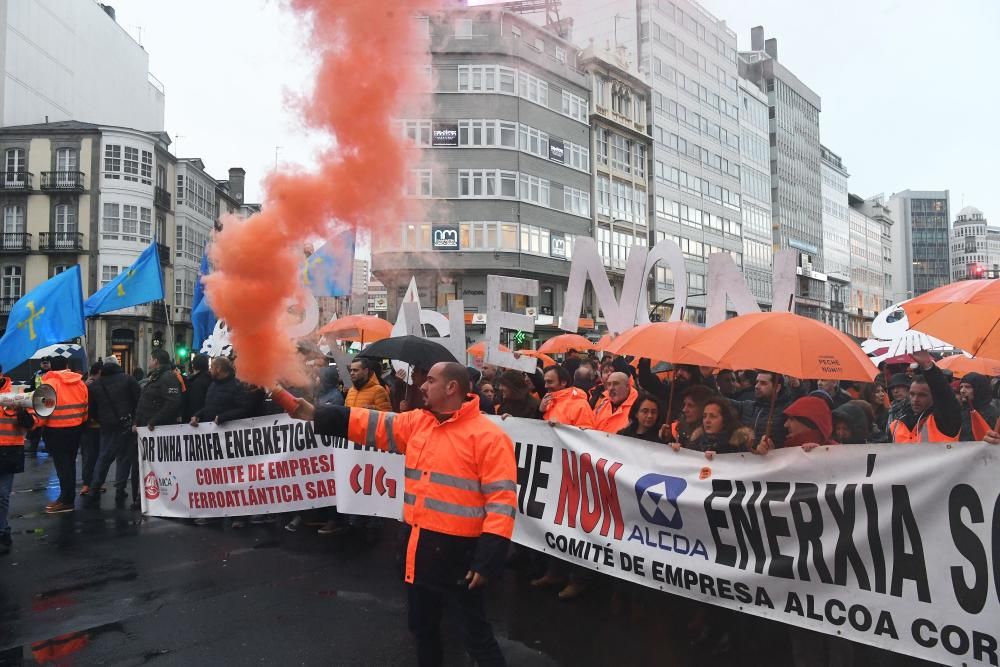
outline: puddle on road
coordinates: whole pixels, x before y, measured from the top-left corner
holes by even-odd
[[[41,641],[32,643],[28,648],[33,659],[39,664],[45,664],[60,663],[87,647],[93,640],[102,635],[113,633],[127,634],[121,622],[114,622],[92,627],[88,629],[62,635]]]

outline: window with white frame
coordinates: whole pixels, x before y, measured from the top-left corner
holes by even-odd
[[[54,223],[57,242],[62,241],[70,240],[70,234],[75,236],[77,229],[77,224],[76,211],[74,207],[68,204],[59,204],[54,207]]]
[[[416,120],[406,120],[400,121],[400,129],[402,134],[419,146],[430,146],[432,133],[432,121],[423,119]]]
[[[411,169],[407,183],[405,196],[414,197],[432,197],[432,170],[428,169]]]
[[[605,266],[611,266],[611,233],[609,229],[599,227],[597,231],[597,242],[599,253]]]
[[[538,227],[532,225],[520,224],[520,235],[521,239],[520,248],[520,252],[525,253],[548,256],[550,255],[550,233],[548,229]]]
[[[559,62],[565,64],[567,61],[567,53],[565,48],[556,45],[555,50],[555,59]]]
[[[122,206],[121,226],[122,240],[127,241],[137,241],[138,227],[139,221],[138,206],[126,204]]]
[[[124,146],[124,156],[122,164],[123,166],[122,170],[124,180],[139,182],[139,156],[140,152],[138,148],[128,146]]]
[[[514,94],[515,69],[494,65],[459,65],[458,70],[458,92],[497,92]]]
[[[180,205],[184,203],[184,175],[180,174],[176,178],[177,183],[176,194],[176,204]]]
[[[548,207],[550,205],[550,185],[548,180],[527,174],[520,174],[520,200],[525,201]]]
[[[73,265],[69,264],[56,264],[51,267],[50,277],[53,277],[72,268]]]
[[[102,225],[101,223],[102,236],[104,240],[118,240],[121,229],[120,224],[120,205],[116,203],[105,203],[103,206]]]
[[[621,135],[614,133],[610,133],[611,163],[612,168],[627,173],[631,173],[631,144],[633,143]]]
[[[183,224],[177,224],[175,227],[175,257],[179,258],[184,256],[184,234],[185,228]]]
[[[586,191],[566,186],[564,189],[564,210],[568,212],[583,216],[590,217],[590,194]]]
[[[496,170],[459,170],[459,197],[494,197],[515,198],[517,194],[517,186],[516,173]]]
[[[646,166],[646,146],[635,142],[634,147],[634,160],[633,162],[636,175],[641,178],[645,178]]]
[[[455,20],[455,37],[459,39],[468,39],[476,36],[474,31],[475,27],[474,21],[472,19],[464,18],[460,18]]]
[[[605,176],[598,176],[597,183],[598,201],[597,199],[598,214],[607,216],[611,216],[611,187],[610,180]]]
[[[565,150],[567,154],[567,164],[582,171],[589,173],[589,148],[570,142],[565,142]]]
[[[116,265],[102,265],[101,272],[101,287],[105,286],[117,277],[121,271],[121,267]]]
[[[587,102],[583,98],[564,90],[562,93],[562,113],[582,122],[587,122],[588,114]]]
[[[152,185],[153,156],[152,152],[143,150],[141,154],[140,175],[140,179],[143,184]]]
[[[518,72],[518,87],[519,95],[524,98],[543,106],[548,106],[548,84],[543,80],[525,72]]]
[[[548,134],[532,127],[522,124],[519,130],[519,148],[524,151],[548,160],[548,152],[549,148],[548,139]]]
[[[105,145],[104,165],[105,178],[114,179],[120,179],[122,156],[122,146],[119,144],[109,144]]]
[[[140,207],[139,228],[139,236],[141,241],[147,242],[151,241],[153,236],[152,223],[152,211],[150,208]]]
[[[597,161],[599,164],[608,165],[609,157],[609,150],[608,139],[609,131],[603,128],[598,128],[597,133]]]
[[[3,210],[3,234],[23,234],[25,231],[25,208],[20,205],[6,205]]]
[[[520,27],[516,26],[511,26],[510,30],[512,37],[517,38],[522,38],[522,31]]]
[[[23,271],[20,265],[6,265],[3,267],[2,286],[2,298],[9,304],[23,296]]]

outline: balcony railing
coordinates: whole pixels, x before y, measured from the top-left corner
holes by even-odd
[[[154,189],[154,205],[158,208],[168,211],[171,210],[171,193],[162,187],[156,186]]]
[[[6,191],[24,192],[32,190],[32,184],[33,174],[26,171],[6,171],[0,173],[0,190]]]
[[[41,173],[41,190],[53,191],[80,192],[84,190],[84,176],[83,172],[75,171],[52,171]]]
[[[74,232],[47,232],[39,234],[39,251],[52,253],[67,252],[77,252],[83,250],[83,234]]]
[[[13,252],[17,253],[31,251],[32,235],[27,233],[6,233],[0,233],[0,252]]]
[[[0,316],[8,316],[10,313],[13,307],[20,298],[16,296],[14,297],[0,297]]]
[[[164,244],[158,242],[157,245],[161,267],[162,266],[170,265],[172,261],[172,257],[171,248]]]
[[[846,308],[844,302],[840,301],[836,301],[830,300],[830,309],[834,311],[842,311]]]

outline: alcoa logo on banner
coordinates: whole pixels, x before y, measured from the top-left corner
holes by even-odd
[[[157,478],[154,472],[150,471],[144,478],[144,495],[149,500],[157,500],[162,494],[169,497],[171,502],[176,500],[179,494],[179,484],[176,476],[169,474],[165,477]]]
[[[387,495],[391,498],[395,498],[397,489],[396,480],[390,476],[387,479],[388,471],[380,465],[376,471],[374,464],[358,465],[354,466],[350,474],[351,487],[355,494],[360,493],[368,496],[372,495],[373,488],[381,496]]]
[[[680,529],[683,525],[683,520],[676,500],[685,489],[688,483],[684,479],[670,476],[651,473],[643,476],[636,482],[635,489],[640,511],[644,519],[651,523],[674,529]]]

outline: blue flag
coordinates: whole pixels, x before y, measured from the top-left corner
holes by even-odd
[[[201,349],[204,341],[212,335],[218,319],[205,297],[202,278],[210,273],[210,266],[208,260],[206,247],[202,258],[197,281],[194,290],[191,315],[193,330],[193,351],[197,354]]]
[[[317,297],[328,296],[349,296],[351,292],[353,273],[353,261],[355,245],[355,234],[353,229],[349,229],[329,240],[305,260],[302,266],[301,283]]]
[[[40,348],[84,335],[85,329],[80,266],[76,265],[43,283],[17,301],[10,312],[6,332],[0,340],[0,367],[4,371],[10,371],[31,357]]]
[[[145,250],[133,264],[88,299],[84,306],[85,317],[89,317],[123,308],[164,299],[164,291],[157,244],[154,242]]]

